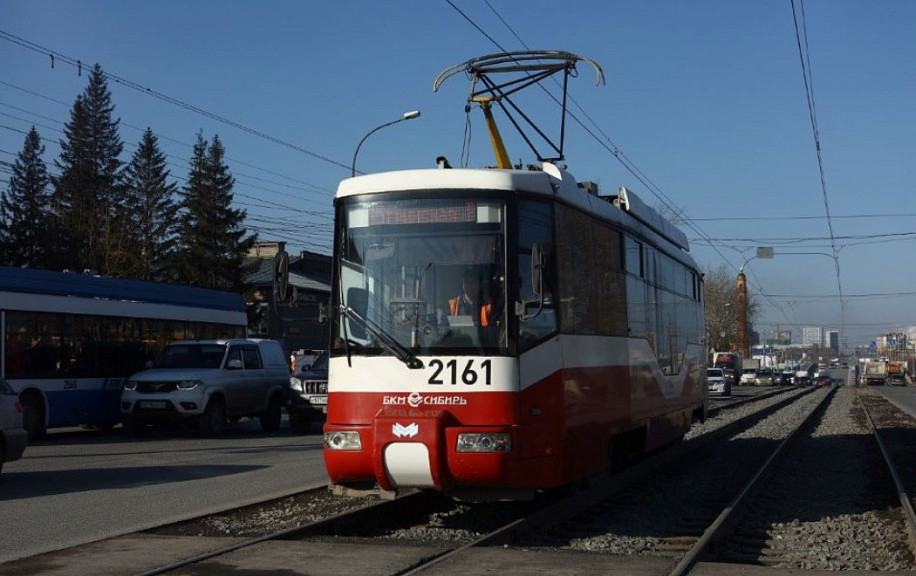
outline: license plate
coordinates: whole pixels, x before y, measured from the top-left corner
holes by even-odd
[[[312,404],[317,405],[326,405],[327,403],[327,397],[325,396],[313,396],[309,398],[309,402]]]
[[[142,409],[156,409],[158,410],[165,409],[167,404],[166,401],[140,401],[138,406]]]

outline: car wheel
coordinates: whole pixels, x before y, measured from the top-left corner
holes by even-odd
[[[23,410],[23,427],[28,431],[28,440],[31,441],[39,440],[45,437],[47,431],[44,416],[44,403],[41,397],[37,392],[32,391],[25,394],[20,400]]]
[[[289,415],[290,428],[292,432],[305,434],[311,431],[311,421],[307,414],[301,413],[294,413]]]
[[[221,434],[225,428],[226,424],[226,410],[224,400],[220,397],[211,397],[200,420],[199,427],[200,434],[206,437],[212,437]]]
[[[274,432],[279,429],[282,417],[282,406],[278,395],[274,394],[269,400],[266,412],[260,415],[260,422],[262,430],[266,432]]]

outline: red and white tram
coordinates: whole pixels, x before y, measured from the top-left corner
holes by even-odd
[[[682,438],[694,420],[705,417],[706,401],[703,288],[701,274],[688,252],[686,236],[627,190],[603,197],[591,183],[581,183],[554,162],[544,162],[541,168],[451,169],[410,170],[360,176],[342,181],[336,195],[332,334],[324,456],[331,482],[348,487],[375,484],[388,491],[415,486],[469,498],[526,497],[539,490],[569,484],[607,468],[615,459],[658,448]]]

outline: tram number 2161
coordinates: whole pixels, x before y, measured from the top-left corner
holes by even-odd
[[[467,361],[463,368],[459,366],[459,361],[454,359],[445,362],[438,359],[434,359],[429,362],[429,366],[434,370],[427,383],[431,385],[455,385],[460,384],[469,385],[491,385],[491,360],[476,361],[472,359]]]

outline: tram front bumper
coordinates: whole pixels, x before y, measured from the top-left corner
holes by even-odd
[[[477,427],[461,426],[448,411],[440,411],[419,416],[408,414],[379,414],[370,426],[359,428],[325,425],[325,459],[332,481],[338,483],[375,481],[382,489],[419,488],[448,492],[458,486],[493,486],[511,483],[516,455],[512,452],[512,439],[509,427]]]

